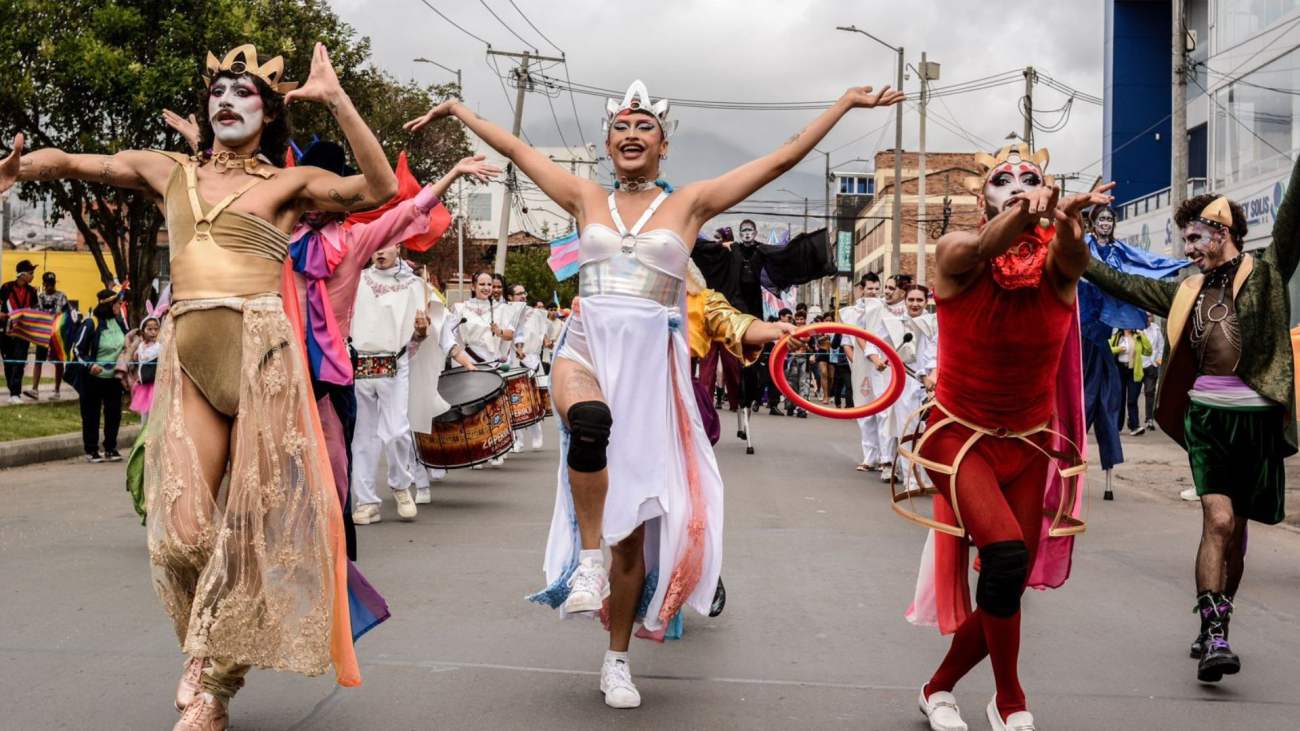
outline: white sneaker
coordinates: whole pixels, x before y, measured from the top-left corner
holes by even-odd
[[[993,731],[1036,731],[1032,715],[1026,711],[1022,711],[1011,714],[1004,723],[996,706],[996,695],[985,711]]]
[[[17,396],[10,396],[8,403],[11,405],[15,405],[23,403],[21,398]]]
[[[393,491],[397,503],[399,516],[404,520],[413,520],[417,515],[418,509],[409,489],[402,489]]]
[[[601,672],[600,689],[604,695],[606,705],[615,708],[622,709],[635,708],[639,706],[641,701],[640,695],[632,680],[628,664],[622,660],[606,660],[603,664]]]
[[[521,438],[517,438],[514,443],[512,447],[511,452],[516,454],[524,452],[524,447],[523,442]]]
[[[1184,501],[1198,501],[1199,499],[1196,488],[1194,486],[1186,489],[1180,492],[1180,498]]]
[[[570,592],[564,604],[565,611],[570,613],[599,611],[603,602],[610,594],[608,572],[603,564],[589,558],[583,560],[568,581]]]
[[[381,518],[378,505],[374,504],[360,505],[353,511],[353,523],[356,525],[366,525],[381,522]]]
[[[493,467],[500,467],[504,464],[505,458],[504,456],[495,458],[489,460],[488,464]]]
[[[935,691],[927,700],[924,685],[919,696],[919,708],[929,721],[930,726],[933,731],[968,731],[968,725],[961,719],[958,706],[952,693],[944,691]]]
[[[885,483],[889,483],[893,477],[893,469],[891,465],[887,465],[881,470],[880,477],[881,481]]]
[[[447,470],[440,468],[428,468],[427,472],[430,482],[440,482],[444,480],[447,474]]]
[[[538,437],[531,442],[531,447],[532,451],[541,451],[543,448],[543,437]]]
[[[476,464],[471,467],[472,470],[480,470],[484,469],[484,468],[483,464],[479,463],[481,464]]]
[[[417,487],[414,504],[431,504],[431,492],[429,487]]]

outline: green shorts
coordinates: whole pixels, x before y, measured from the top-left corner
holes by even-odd
[[[1284,518],[1285,477],[1282,450],[1284,439],[1282,410],[1277,408],[1251,409],[1231,409],[1214,407],[1193,402],[1189,405],[1185,418],[1186,444],[1197,495],[1215,494],[1230,497],[1235,515],[1270,525],[1280,523]]]

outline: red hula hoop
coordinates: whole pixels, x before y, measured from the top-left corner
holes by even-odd
[[[780,391],[794,403],[809,412],[825,417],[839,419],[858,419],[878,414],[893,405],[902,396],[906,375],[903,364],[895,350],[879,337],[859,328],[835,322],[825,322],[805,325],[776,343],[769,357],[769,372],[773,382]],[[786,380],[784,365],[788,352],[789,340],[794,337],[802,338],[815,333],[827,333],[853,336],[870,343],[880,349],[891,368],[891,379],[884,393],[872,402],[856,407],[844,409],[831,408],[810,402],[798,395]]]

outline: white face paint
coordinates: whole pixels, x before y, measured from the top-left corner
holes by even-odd
[[[1191,221],[1182,230],[1184,241],[1184,253],[1201,271],[1209,271],[1228,259],[1225,247],[1230,235],[1227,231],[1199,221]]]
[[[751,243],[755,241],[756,237],[756,229],[746,225],[739,228],[739,240],[743,243]]]
[[[1040,169],[1032,163],[1013,153],[1009,158],[990,173],[984,188],[985,209],[988,217],[992,218],[1012,205],[1012,196],[1044,188],[1044,180]]]
[[[225,145],[232,146],[243,144],[262,131],[264,124],[264,103],[254,83],[248,75],[237,78],[220,78],[211,85],[208,106],[209,120],[214,132],[214,137]]]
[[[1098,213],[1095,222],[1095,226],[1098,234],[1109,238],[1113,234],[1115,222],[1114,216],[1109,210],[1104,210]]]

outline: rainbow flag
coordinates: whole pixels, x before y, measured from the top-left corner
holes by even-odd
[[[9,335],[19,338],[39,347],[48,347],[54,328],[55,314],[32,308],[24,308],[11,311],[9,315]]]
[[[74,341],[77,324],[77,319],[73,310],[69,307],[65,307],[64,311],[60,313],[55,317],[49,342],[49,358],[55,362],[72,360],[70,351]]]
[[[562,238],[551,241],[550,246],[551,253],[548,259],[548,264],[556,276],[558,282],[578,274],[579,240],[578,234],[574,233]]]

